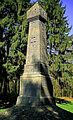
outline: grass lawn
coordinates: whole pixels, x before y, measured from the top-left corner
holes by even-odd
[[[72,102],[70,103],[65,103],[59,104],[57,103],[56,105],[61,108],[70,112],[73,113],[73,100],[69,102]]]
[[[4,112],[8,109],[0,109],[0,113]]]

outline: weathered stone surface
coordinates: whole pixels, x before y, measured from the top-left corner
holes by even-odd
[[[33,6],[27,12],[27,18],[29,22],[29,28],[28,41],[27,50],[26,63],[24,68],[24,72],[22,76],[21,75],[20,86],[20,94],[17,100],[17,104],[23,104],[21,105],[31,104],[33,106],[38,105],[42,103],[46,104],[45,103],[46,99],[51,103],[52,103],[53,91],[53,87],[50,79],[48,74],[47,51],[47,47],[46,32],[46,28],[45,23],[47,19],[47,16],[45,11],[40,7],[38,3],[37,3]]]

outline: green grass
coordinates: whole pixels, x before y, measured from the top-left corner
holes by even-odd
[[[69,101],[72,103],[65,103],[59,104],[57,103],[56,105],[61,108],[70,112],[73,113],[73,101]]]
[[[0,109],[0,113],[4,112],[8,109]]]

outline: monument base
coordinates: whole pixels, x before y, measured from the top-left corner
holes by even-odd
[[[53,90],[52,92],[53,88],[50,78],[46,75],[45,77],[45,75],[37,74],[28,74],[30,75],[26,74],[23,74],[22,78],[21,76],[20,85],[20,95],[18,96],[16,105],[18,105],[27,106],[25,105],[35,106],[47,104],[53,104]]]
[[[35,98],[22,96],[18,96],[16,105],[19,106],[19,105],[22,106],[29,106],[33,107],[46,105],[50,105],[55,104],[54,101],[55,100],[51,98],[50,97],[48,101],[48,98],[46,98],[42,97],[37,99]],[[49,100],[53,102],[52,103],[50,102],[49,101]]]

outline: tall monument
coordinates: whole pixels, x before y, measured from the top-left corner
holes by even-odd
[[[20,86],[20,93],[17,100],[17,105],[21,104],[22,105],[31,105],[33,106],[41,104],[46,104],[47,100],[49,102],[47,103],[52,103],[53,93],[53,89],[51,81],[48,74],[48,69],[47,48],[46,31],[46,25],[47,17],[46,13],[41,6],[37,3],[36,2],[27,12],[27,19],[29,23],[29,27],[28,40],[27,50],[26,63],[24,67],[24,72],[22,76],[21,75]]]

